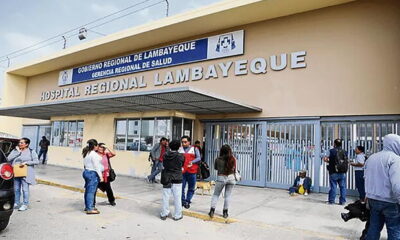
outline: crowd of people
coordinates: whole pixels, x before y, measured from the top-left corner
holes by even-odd
[[[361,239],[374,240],[380,238],[380,233],[384,225],[386,225],[389,240],[400,239],[400,135],[390,134],[384,137],[383,144],[383,150],[366,158],[364,146],[359,146],[355,148],[356,157],[354,161],[349,161],[348,154],[342,147],[342,142],[339,138],[334,141],[334,145],[323,159],[327,164],[330,187],[327,204],[335,204],[337,185],[340,190],[339,205],[346,205],[346,175],[350,165],[354,167],[355,179],[355,184],[359,194],[358,202],[368,210],[366,228]],[[198,141],[192,146],[190,136],[184,136],[179,140],[170,141],[164,137],[154,146],[150,153],[150,159],[153,163],[151,173],[146,179],[150,183],[156,182],[156,176],[161,172],[162,196],[162,205],[160,216],[161,220],[166,220],[170,213],[169,206],[169,198],[173,196],[175,211],[172,218],[177,221],[183,218],[182,207],[189,209],[195,190],[197,176],[202,160],[203,152]],[[111,183],[116,177],[110,161],[116,154],[103,143],[99,143],[94,139],[90,139],[82,152],[84,169],[83,176],[85,183],[84,201],[86,214],[97,214],[101,213],[95,208],[97,188],[106,193],[111,207],[116,205]],[[29,148],[30,142],[29,138],[21,138],[16,148],[9,154],[8,159],[14,167],[26,168],[26,175],[14,177],[15,201],[14,208],[23,211],[28,210],[29,200],[29,186],[35,183],[35,176],[34,165],[39,164],[39,158],[35,151]],[[213,219],[218,199],[224,189],[223,217],[228,218],[228,212],[232,191],[237,181],[237,161],[229,145],[222,145],[219,156],[215,161],[214,169],[217,173],[216,185],[211,199],[209,215]],[[312,180],[303,169],[295,179],[293,186],[288,190],[292,196],[296,193],[307,195],[311,192]],[[47,153],[48,144],[47,139],[42,139],[40,156]]]

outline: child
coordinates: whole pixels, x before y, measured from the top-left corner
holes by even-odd
[[[312,182],[311,178],[306,176],[306,172],[305,170],[301,170],[296,178],[292,187],[289,188],[289,194],[292,196],[296,193],[307,195],[310,193],[311,186]]]

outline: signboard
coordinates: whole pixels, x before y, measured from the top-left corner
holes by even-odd
[[[59,75],[59,86],[61,86],[99,79],[123,75],[155,69],[201,61],[239,55],[244,54],[244,30],[231,32],[206,38],[185,42],[133,54],[103,61],[71,69],[61,71]]]

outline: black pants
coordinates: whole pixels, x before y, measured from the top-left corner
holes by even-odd
[[[100,182],[98,185],[98,187],[101,191],[106,192],[108,199],[109,202],[111,203],[115,202],[115,198],[111,187],[111,183],[109,182]]]

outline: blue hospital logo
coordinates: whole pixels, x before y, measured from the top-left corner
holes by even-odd
[[[62,82],[63,84],[67,84],[68,82],[68,71],[64,71],[62,75]]]
[[[225,34],[227,35],[223,35],[219,36],[218,42],[217,43],[216,50],[217,52],[226,53],[236,48],[235,41],[233,35],[234,34]]]

